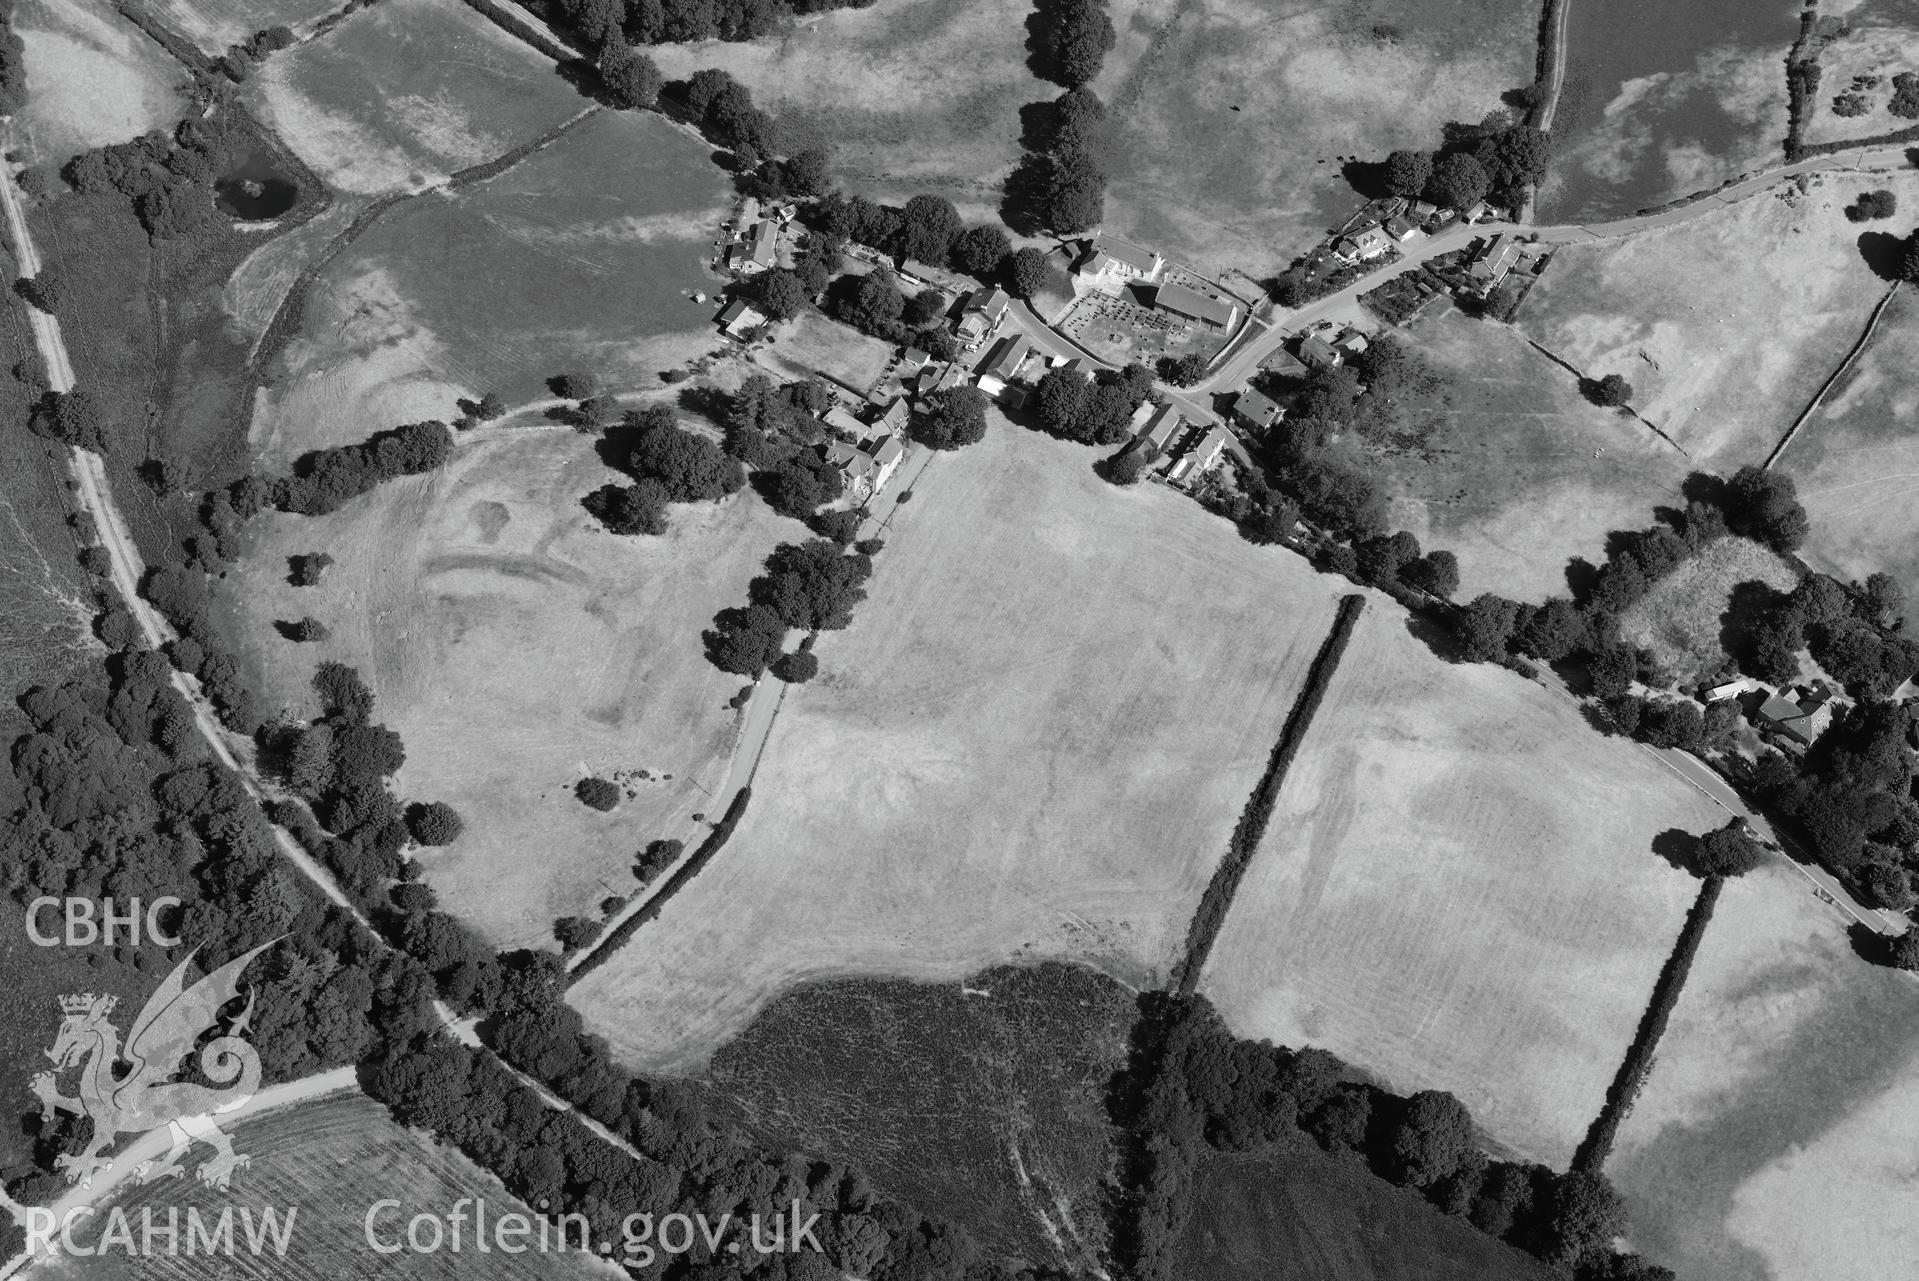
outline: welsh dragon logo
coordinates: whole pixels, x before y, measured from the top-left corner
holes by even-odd
[[[187,987],[184,975],[199,949],[194,949],[156,990],[134,1022],[122,1047],[117,1029],[108,1019],[117,1002],[112,995],[77,994],[60,997],[63,1021],[48,1057],[56,1067],[33,1076],[30,1086],[41,1101],[43,1119],[51,1123],[58,1109],[93,1120],[92,1140],[79,1155],[63,1154],[55,1161],[68,1180],[89,1187],[96,1172],[112,1169],[113,1159],[103,1154],[118,1137],[168,1127],[172,1146],[159,1161],[140,1162],[133,1171],[142,1182],[186,1173],[180,1162],[195,1139],[215,1150],[196,1170],[201,1182],[225,1190],[233,1171],[251,1161],[233,1150],[231,1140],[215,1124],[214,1117],[241,1107],[257,1092],[262,1074],[258,1054],[243,1037],[253,1011],[253,992],[229,1029],[198,1048],[198,1067],[208,1084],[180,1079],[186,1060],[205,1035],[219,1028],[221,1008],[237,997],[241,971],[276,940],[251,950]],[[78,1096],[61,1094],[56,1077],[79,1066]]]

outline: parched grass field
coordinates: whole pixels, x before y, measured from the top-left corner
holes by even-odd
[[[1890,305],[1872,343],[1845,380],[1809,420],[1775,466],[1793,479],[1812,520],[1811,532],[1802,554],[1815,567],[1848,579],[1860,580],[1875,570],[1890,572],[1903,583],[1909,600],[1919,600],[1919,389],[1910,377],[1910,358],[1919,340],[1919,306],[1910,290],[1904,287]]]
[[[408,755],[396,787],[409,799],[450,801],[466,820],[464,836],[422,860],[442,903],[502,946],[540,943],[560,916],[592,913],[606,894],[632,892],[631,862],[647,841],[686,837],[729,764],[737,714],[724,706],[742,683],[707,663],[699,637],[719,608],[739,603],[767,553],[799,531],[748,492],[716,505],[676,506],[664,537],[622,538],[606,533],[579,505],[584,494],[618,477],[597,459],[590,441],[566,429],[502,428],[465,443],[443,473],[389,483],[327,517],[268,515],[256,522],[257,541],[223,593],[269,704],[312,714],[310,675],[319,660],[336,659],[357,666],[379,699],[375,716],[401,733]],[[571,785],[587,774],[644,769],[655,776],[610,814],[594,811],[573,798]],[[336,557],[320,587],[288,586],[287,556],[318,550]],[[280,638],[272,623],[311,614],[330,628],[330,640],[301,647]]]
[[[1919,1218],[1914,1217],[1914,1153],[1919,1150],[1919,987],[1910,976],[1860,961],[1846,938],[1848,918],[1813,897],[1808,882],[1790,866],[1775,863],[1726,886],[1643,1092],[1623,1127],[1606,1171],[1628,1199],[1635,1246],[1684,1276],[1730,1281],[1877,1281],[1906,1274],[1919,1248]]]
[[[1822,76],[1806,131],[1807,140],[1814,143],[1872,137],[1911,127],[1916,121],[1892,114],[1887,108],[1893,96],[1891,78],[1901,72],[1919,72],[1919,31],[1913,28],[1911,11],[1902,7],[1847,15],[1848,34],[1822,48],[1818,58]],[[1861,91],[1872,108],[1867,114],[1851,117],[1838,116],[1832,109],[1834,98],[1848,91],[1856,75],[1878,76],[1880,84]]]
[[[776,1000],[715,1056],[708,1078],[712,1090],[777,1147],[831,1155],[870,1173],[877,1185],[910,1204],[935,1207],[994,1253],[1069,1270],[1101,1260],[1109,1243],[1105,1204],[1117,1163],[1116,1134],[1105,1103],[1111,1076],[1124,1067],[1137,1010],[1134,996],[1113,980],[1084,967],[1051,964],[1034,967],[1002,966],[948,985],[856,979],[807,985]]]
[[[776,338],[766,347],[759,360],[788,378],[803,378],[817,372],[839,385],[864,394],[877,384],[896,357],[894,346],[835,322],[814,311],[808,311],[781,326]]]
[[[1001,184],[1021,157],[1019,106],[1059,92],[1027,70],[1024,21],[1033,12],[1029,0],[985,0],[960,5],[946,0],[892,0],[866,8],[839,10],[807,18],[781,38],[742,43],[711,42],[658,46],[648,51],[671,80],[711,66],[725,70],[751,88],[757,104],[813,131],[832,148],[835,177],[850,191],[897,203],[919,193],[951,198],[969,219],[995,222]]]
[[[658,374],[719,346],[710,305],[695,304],[690,295],[716,287],[701,259],[726,208],[726,189],[702,148],[657,115],[600,113],[503,175],[452,194],[409,201],[384,215],[322,274],[309,296],[300,336],[287,351],[288,376],[263,399],[252,426],[253,446],[273,459],[287,460],[315,446],[361,440],[373,430],[410,418],[454,416],[454,398],[496,389],[513,405],[549,397],[544,380],[564,370],[592,370],[617,391],[658,386]]]
[[[407,0],[373,6],[348,18],[330,34],[277,54],[257,69],[247,82],[243,96],[271,128],[331,185],[349,192],[371,193],[424,187],[458,170],[495,157],[545,132],[585,107],[588,103],[556,73],[552,62],[457,0]]]
[[[1740,584],[1758,580],[1777,591],[1790,592],[1798,580],[1798,573],[1790,563],[1762,545],[1745,538],[1729,537],[1717,540],[1657,582],[1651,591],[1620,617],[1620,637],[1636,646],[1650,649],[1660,665],[1675,674],[1677,684],[1689,684],[1707,676],[1724,662],[1728,653],[1723,637],[1732,591]]]
[[[1416,1193],[1378,1179],[1350,1154],[1330,1155],[1300,1134],[1257,1156],[1210,1154],[1197,1172],[1192,1214],[1173,1253],[1176,1281],[1424,1281],[1543,1281],[1552,1274],[1532,1258],[1439,1211]]]
[[[342,6],[343,0],[150,0],[158,17],[185,35],[207,53],[216,56],[256,32],[277,25],[287,25],[300,34],[321,17]]]
[[[986,441],[935,461],[893,523],[867,599],[848,630],[821,638],[819,678],[786,694],[741,824],[719,856],[618,954],[574,987],[570,998],[627,1062],[654,1071],[690,1073],[779,994],[807,981],[867,975],[951,981],[1006,960],[1079,959],[1135,986],[1165,980],[1198,900],[1332,619],[1337,586],[1285,551],[1251,546],[1180,496],[1153,485],[1118,491],[1092,474],[1093,453],[1014,428],[995,413]]]
[[[1726,209],[1610,244],[1566,246],[1529,297],[1518,326],[1592,377],[1619,372],[1634,386],[1633,406],[1691,453],[1693,465],[1728,473],[1745,464],[1760,462],[1851,348],[1884,287],[1859,249],[1863,227],[1846,220],[1843,210],[1862,190],[1890,186],[1907,202],[1919,199],[1919,183],[1907,175],[1820,177],[1808,178],[1809,194],[1788,182]]]
[[[456,1151],[395,1123],[380,1104],[354,1093],[302,1102],[239,1124],[230,1130],[236,1150],[252,1156],[223,1193],[190,1177],[127,1185],[108,1204],[124,1209],[132,1227],[134,1250],[108,1245],[92,1258],[60,1257],[35,1266],[33,1276],[68,1281],[368,1281],[376,1276],[441,1281],[609,1281],[624,1274],[612,1264],[579,1250],[579,1227],[572,1228],[568,1250],[538,1250],[538,1230],[521,1240],[525,1253],[474,1249],[471,1202],[460,1250],[455,1251],[448,1217],[462,1197],[484,1200],[489,1232],[501,1214],[532,1214],[499,1180]],[[184,1253],[189,1206],[210,1226],[230,1207],[237,1250],[232,1256]],[[270,1208],[284,1225],[289,1209],[295,1214],[284,1259],[268,1245],[258,1258],[248,1249],[241,1214],[250,1210],[256,1222]],[[433,1215],[446,1235],[440,1250],[432,1253],[404,1248],[408,1221],[415,1214]],[[383,1245],[402,1244],[398,1253],[377,1254],[368,1241],[366,1221],[376,1200],[398,1200],[400,1208],[381,1210],[373,1230]],[[77,1222],[74,1237],[91,1245],[107,1225],[105,1204],[94,1217]],[[168,1210],[179,1214],[181,1254],[169,1257],[165,1251]],[[155,1253],[140,1255],[142,1212],[151,1209]],[[431,1231],[422,1227],[421,1242],[432,1241]]]
[[[1651,851],[1653,836],[1673,826],[1700,833],[1724,820],[1722,812],[1636,746],[1594,733],[1568,699],[1494,666],[1445,664],[1412,637],[1397,611],[1375,609],[1364,616],[1280,795],[1266,839],[1253,859],[1200,984],[1239,1036],[1325,1047],[1402,1093],[1437,1087],[1458,1095],[1496,1146],[1563,1168],[1599,1108],[1697,888]]]
[[[1445,382],[1444,399],[1415,414],[1415,440],[1369,441],[1350,436],[1341,444],[1390,497],[1392,525],[1414,532],[1427,547],[1451,549],[1460,559],[1462,600],[1488,590],[1531,601],[1566,592],[1567,563],[1575,556],[1600,563],[1609,531],[1644,528],[1656,506],[1673,504],[1690,465],[1680,452],[1632,418],[1594,406],[1579,394],[1574,377],[1532,348],[1515,329],[1450,312],[1417,325],[1405,336]],[[1562,260],[1548,272],[1577,269]]]
[[[1341,176],[1341,157],[1379,162],[1394,148],[1436,148],[1447,120],[1477,122],[1500,105],[1500,94],[1533,81],[1539,8],[1535,0],[1357,0],[1335,5],[1309,0],[1124,0],[1112,8],[1120,39],[1093,87],[1112,108],[1118,127],[1106,225],[1215,275],[1234,267],[1258,277],[1283,266],[1356,208],[1360,200]]]
[[[27,99],[17,116],[26,150],[34,161],[58,166],[79,152],[105,144],[124,141],[154,128],[170,128],[186,111],[187,76],[177,62],[105,0],[23,0],[12,23],[25,45]]]

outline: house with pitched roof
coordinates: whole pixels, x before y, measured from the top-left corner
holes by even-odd
[[[1236,419],[1249,429],[1258,432],[1264,432],[1285,416],[1285,409],[1276,402],[1256,389],[1249,386],[1238,393],[1233,402],[1231,411]]]
[[[1010,303],[1010,298],[1002,289],[978,290],[968,301],[956,326],[956,333],[962,343],[970,348],[979,344],[997,330]]]
[[[1214,328],[1229,328],[1237,321],[1238,307],[1231,301],[1201,292],[1183,283],[1172,282],[1161,285],[1156,292],[1153,305],[1158,309],[1172,312]]]
[[[1164,264],[1163,256],[1150,249],[1103,232],[1091,239],[1074,269],[1076,278],[1091,288],[1116,295],[1131,281],[1151,281],[1157,277]]]

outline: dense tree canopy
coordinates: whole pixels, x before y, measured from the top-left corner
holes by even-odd
[[[987,427],[986,412],[989,400],[978,388],[961,384],[938,391],[927,397],[926,408],[911,424],[913,438],[935,450],[952,450],[984,440]]]
[[[1441,157],[1434,165],[1426,189],[1427,198],[1442,207],[1460,210],[1469,209],[1487,196],[1491,189],[1491,179],[1478,159],[1468,154],[1452,154]]]
[[[665,80],[651,57],[633,49],[620,40],[608,42],[601,51],[599,69],[602,85],[607,96],[615,106],[626,109],[653,108]]]

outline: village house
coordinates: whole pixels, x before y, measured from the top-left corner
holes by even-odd
[[[1335,368],[1342,364],[1342,356],[1333,346],[1317,335],[1308,333],[1299,340],[1298,357],[1309,370],[1319,371]]]
[[[1165,452],[1184,424],[1184,420],[1175,408],[1170,405],[1162,405],[1154,409],[1144,428],[1137,437],[1138,446],[1149,460]]]
[[[979,374],[1008,382],[1015,380],[1032,351],[1029,341],[1023,334],[1013,334],[1002,340],[979,367]]]
[[[1251,431],[1263,432],[1269,429],[1285,415],[1283,407],[1256,389],[1248,387],[1237,394],[1232,405],[1232,412],[1235,418]]]
[[[1416,224],[1425,228],[1441,211],[1436,204],[1421,200],[1413,202],[1407,216]]]
[[[909,416],[909,408],[907,400],[903,395],[893,399],[881,415],[873,422],[872,427],[875,432],[893,436],[904,435]]]
[[[1137,280],[1150,282],[1156,278],[1164,264],[1163,256],[1154,251],[1103,232],[1090,240],[1084,253],[1074,269],[1077,280],[1102,292],[1118,295],[1128,282]]]
[[[996,289],[977,291],[969,300],[956,326],[956,333],[963,344],[970,348],[976,346],[996,331],[1004,316],[1011,299],[1003,290]]]
[[[1481,297],[1488,295],[1510,272],[1520,256],[1522,247],[1517,237],[1509,233],[1503,233],[1483,242],[1468,261],[1467,272],[1471,282],[1470,291]]]
[[[1799,746],[1810,746],[1829,728],[1833,714],[1831,693],[1820,687],[1811,687],[1793,696],[1775,693],[1768,696],[1751,714],[1754,722],[1782,734]]]
[[[1219,463],[1232,439],[1230,432],[1224,426],[1214,425],[1194,447],[1189,456],[1193,465],[1189,475],[1193,480],[1210,471]]]
[[[1261,368],[1280,378],[1294,379],[1304,377],[1308,371],[1307,367],[1298,357],[1282,348],[1262,362]]]
[[[1333,254],[1348,262],[1369,261],[1386,253],[1392,248],[1392,241],[1384,229],[1378,226],[1371,226],[1341,239],[1334,246]]]
[[[1017,409],[1024,405],[1026,397],[1025,389],[1009,383],[1001,377],[983,373],[976,380],[976,385],[980,391],[997,402],[1009,409]]]
[[[719,314],[718,321],[723,333],[730,337],[743,340],[767,321],[767,317],[741,299],[735,299]]]
[[[933,360],[930,353],[916,347],[906,347],[900,359],[902,377],[909,377],[916,374]]]
[[[1184,284],[1174,282],[1161,285],[1157,290],[1154,301],[1155,307],[1199,322],[1213,328],[1229,328],[1237,321],[1238,309],[1235,304],[1225,299],[1203,293]]]
[[[754,224],[744,240],[729,249],[727,263],[729,268],[744,275],[756,274],[777,265],[778,226],[772,220],[760,220]]]
[[[1355,357],[1365,352],[1370,344],[1365,334],[1355,329],[1348,328],[1331,344],[1340,355],[1346,358]]]
[[[1421,234],[1419,225],[1404,216],[1395,216],[1384,224],[1385,231],[1392,240],[1403,243]]]

